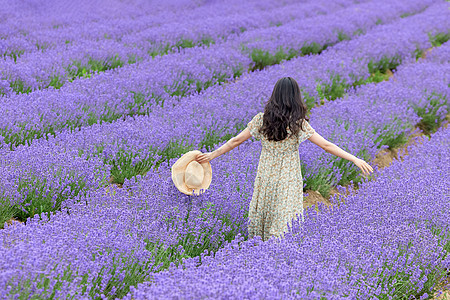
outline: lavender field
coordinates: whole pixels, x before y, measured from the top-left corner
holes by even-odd
[[[417,299],[450,299],[450,41],[450,1],[441,0],[168,0],[164,1],[124,0],[0,0],[0,299]],[[376,170],[366,178],[352,162],[331,155],[307,140],[299,148],[304,188],[305,217],[295,220],[284,238],[264,241],[259,237],[248,238],[248,212],[262,144],[253,138],[211,162],[213,175],[210,187],[201,196],[188,196],[178,191],[171,179],[171,166],[188,150],[212,151],[246,128],[248,122],[263,109],[278,79],[285,76],[294,77],[301,88],[312,127],[326,139],[367,162]]]

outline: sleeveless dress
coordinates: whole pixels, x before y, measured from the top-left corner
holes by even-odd
[[[299,133],[295,136],[289,136],[285,140],[279,141],[269,141],[257,130],[262,126],[264,113],[260,112],[246,125],[254,139],[261,140],[262,147],[255,180],[253,193],[249,209],[249,218],[248,229],[249,239],[257,235],[261,237],[264,242],[273,236],[282,237],[288,230],[287,222],[292,227],[292,219],[298,217],[303,221],[303,180],[301,170],[299,154],[299,144],[313,135],[315,131],[306,120],[303,120],[303,131],[299,128]],[[291,133],[288,127],[287,129],[288,134]]]

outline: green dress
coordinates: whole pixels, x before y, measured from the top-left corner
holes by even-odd
[[[284,232],[288,232],[288,227],[287,222],[292,227],[292,219],[300,216],[303,222],[303,181],[300,162],[299,151],[299,144],[313,135],[315,131],[305,119],[303,127],[305,131],[300,130],[296,136],[290,136],[281,142],[269,141],[257,131],[263,124],[263,112],[256,115],[248,124],[247,127],[254,138],[261,141],[262,147],[255,180],[253,193],[249,209],[249,222],[248,229],[249,239],[257,235],[261,237],[263,241],[268,240],[271,236],[282,237]],[[290,134],[289,127],[286,131]]]

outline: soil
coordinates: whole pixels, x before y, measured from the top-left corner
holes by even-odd
[[[21,223],[25,223],[17,219],[13,218],[12,218],[10,219],[7,221],[6,220],[7,226],[9,226],[15,224]]]
[[[109,181],[108,181],[111,187],[115,184],[117,187],[122,188],[123,185],[119,183],[114,183],[114,177],[111,176],[109,179]]]
[[[328,208],[332,204],[328,199],[324,197],[317,191],[312,190],[308,190],[305,192],[309,195],[305,197],[304,196],[304,200],[303,205],[305,210],[309,207],[313,205],[317,206],[315,207],[317,208],[318,203],[321,202],[327,205]]]
[[[424,59],[426,58],[427,54],[431,52],[433,48],[429,48],[427,49],[422,53],[421,58]]]
[[[435,290],[438,291],[442,292],[443,293],[439,296],[437,296],[438,292],[435,292],[431,300],[450,300],[450,276],[448,276],[442,281],[438,284],[436,285]],[[444,288],[447,284],[448,288]]]
[[[380,170],[388,166],[392,163],[394,159],[398,160],[403,158],[408,155],[407,148],[412,145],[416,145],[423,142],[424,135],[421,131],[410,136],[406,144],[401,146],[397,148],[389,149],[383,149],[377,153],[375,157],[372,161],[372,165],[377,165]],[[417,140],[416,137],[420,137]]]

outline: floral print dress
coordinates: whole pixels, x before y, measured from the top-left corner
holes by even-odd
[[[299,144],[313,135],[315,131],[306,120],[303,120],[303,127],[305,131],[299,129],[299,133],[295,136],[289,136],[290,131],[287,127],[288,137],[282,141],[269,141],[257,130],[262,126],[264,113],[260,112],[248,123],[247,127],[254,138],[261,141],[262,145],[262,149],[257,170],[252,198],[249,210],[249,220],[248,229],[249,239],[256,235],[261,236],[263,241],[268,240],[271,236],[282,237],[284,233],[288,231],[288,227],[287,222],[292,227],[292,219],[300,216],[303,222],[303,180],[301,170],[299,154]]]

